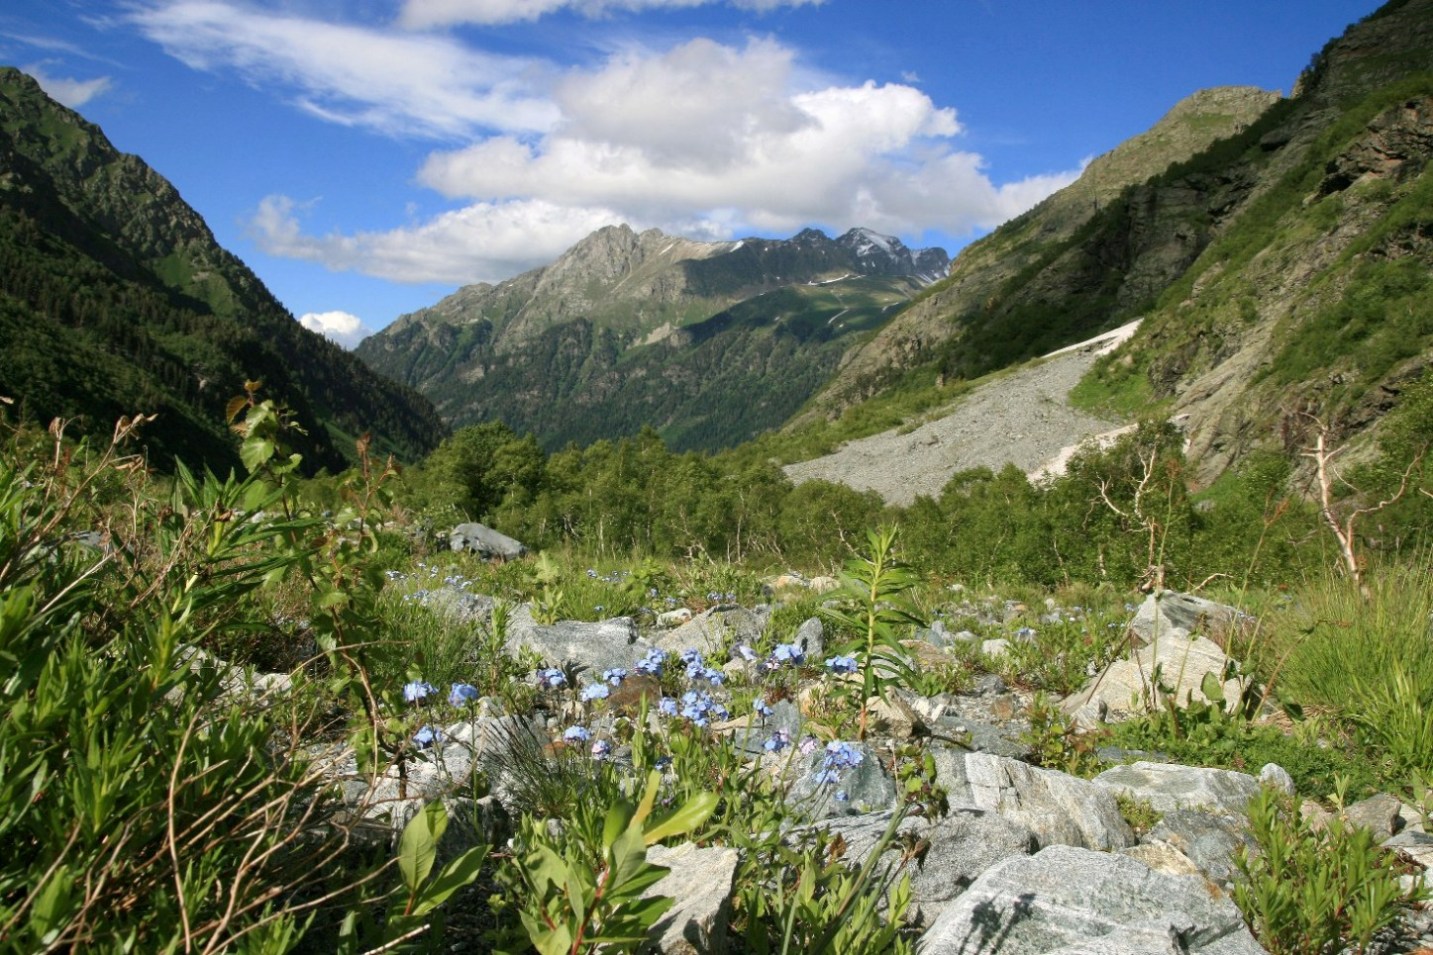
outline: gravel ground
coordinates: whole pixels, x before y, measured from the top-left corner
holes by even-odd
[[[985,465],[996,472],[1011,462],[1033,477],[1067,457],[1069,452],[1086,439],[1119,431],[1121,424],[1071,409],[1066,402],[1068,393],[1100,354],[1111,349],[1133,332],[1133,324],[1056,353],[965,394],[943,417],[902,434],[895,430],[852,441],[831,455],[787,466],[784,470],[796,483],[816,479],[845,484],[859,490],[876,490],[889,504],[908,505],[921,495],[935,497],[956,472]]]

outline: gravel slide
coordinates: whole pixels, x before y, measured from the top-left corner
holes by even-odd
[[[1133,333],[1136,322],[1057,352],[976,388],[953,404],[941,418],[904,433],[894,430],[849,442],[833,454],[786,466],[785,472],[795,483],[816,479],[842,483],[859,490],[875,490],[891,505],[909,505],[919,496],[935,497],[956,472],[982,466],[998,471],[1011,462],[1032,477],[1060,469],[1072,450],[1088,439],[1110,438],[1124,430],[1121,424],[1072,409],[1067,404],[1068,393],[1101,354],[1111,350]]]

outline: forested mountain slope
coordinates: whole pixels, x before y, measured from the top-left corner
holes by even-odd
[[[157,465],[173,456],[218,467],[237,460],[224,420],[225,406],[249,378],[263,381],[262,395],[289,405],[308,434],[297,441],[309,470],[342,468],[353,451],[353,437],[372,430],[377,447],[413,459],[435,446],[445,429],[429,403],[415,392],[376,375],[346,351],[300,326],[243,263],[219,246],[205,223],[166,180],[136,157],[119,153],[98,128],[47,97],[34,80],[14,68],[0,68],[0,354],[0,393],[13,399],[24,414],[42,422],[56,416],[78,419],[76,427],[107,435],[120,414],[158,413],[144,433]]]

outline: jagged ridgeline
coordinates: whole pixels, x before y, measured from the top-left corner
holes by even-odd
[[[1074,392],[1085,407],[1121,412],[1152,411],[1183,416],[1199,475],[1209,481],[1256,450],[1297,451],[1312,412],[1349,438],[1370,432],[1433,360],[1433,175],[1433,0],[1394,0],[1316,53],[1288,98],[1247,87],[1199,92],[1177,106],[1155,127],[1093,162],[1079,181],[960,253],[949,274],[851,353],[795,425],[831,418],[874,399],[988,373],[1141,318],[1140,331]]]
[[[435,446],[446,430],[429,403],[410,389],[381,378],[344,350],[300,326],[242,262],[219,246],[205,223],[166,180],[134,156],[118,153],[98,128],[47,97],[34,80],[14,68],[0,68],[0,382],[0,394],[13,398],[24,415],[42,422],[56,416],[74,418],[84,431],[107,435],[121,414],[159,413],[145,432],[153,463],[163,468],[172,456],[222,469],[238,460],[224,421],[225,405],[249,377],[264,382],[263,394],[290,406],[309,435],[295,439],[308,470],[343,468],[359,434],[372,431],[376,447],[413,459]]]
[[[789,239],[702,243],[622,226],[599,229],[551,264],[497,285],[468,285],[430,308],[406,316],[362,343],[356,353],[379,371],[411,385],[431,399],[452,426],[499,419],[519,432],[532,432],[548,448],[634,434],[649,424],[676,450],[728,448],[783,423],[827,381],[850,343],[877,328],[922,289],[945,274],[950,259],[942,249],[910,250],[896,239],[858,228],[835,239],[809,229]]]

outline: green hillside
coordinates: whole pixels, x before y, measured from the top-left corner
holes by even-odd
[[[163,467],[171,457],[221,467],[236,461],[224,419],[225,404],[251,379],[263,381],[265,394],[284,401],[308,434],[298,444],[310,469],[345,467],[357,435],[371,430],[379,447],[413,459],[435,446],[445,430],[430,405],[416,393],[375,375],[341,348],[301,327],[240,261],[219,247],[206,225],[165,180],[135,157],[118,154],[98,129],[49,99],[28,75],[0,68],[0,351],[0,393],[13,399],[23,415],[41,422],[63,416],[84,432],[108,434],[119,414],[157,413],[160,417],[144,431],[153,459]]]

